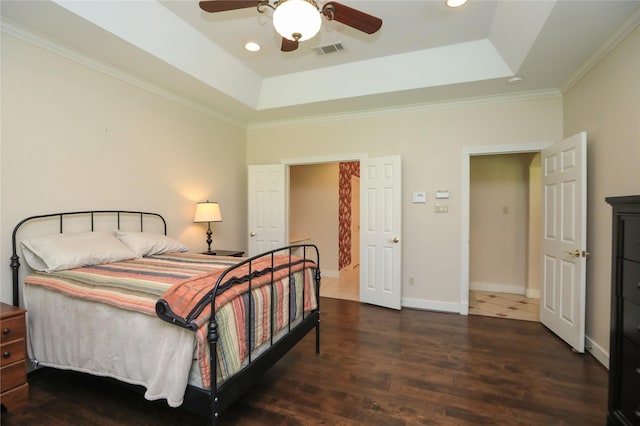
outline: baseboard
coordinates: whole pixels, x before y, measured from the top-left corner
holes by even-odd
[[[474,282],[469,282],[469,290],[474,290],[496,292],[518,294],[525,294],[525,290],[523,286],[512,285],[508,284],[498,283]]]
[[[426,300],[422,299],[408,298],[403,298],[401,303],[402,307],[419,309],[424,310],[444,312],[453,313],[459,313],[461,312],[459,303],[453,303],[433,301]]]
[[[588,352],[599,362],[608,369],[609,367],[609,353],[603,348],[594,342],[589,336],[585,336],[585,347]]]

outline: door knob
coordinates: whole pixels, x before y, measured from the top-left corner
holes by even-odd
[[[393,243],[397,243],[399,242],[399,238],[398,237],[394,237],[392,240]]]
[[[569,251],[565,252],[567,254],[574,257],[580,257],[580,251],[577,249],[573,251]]]
[[[250,234],[250,237],[254,237],[256,234],[254,232],[250,232],[249,236]]]

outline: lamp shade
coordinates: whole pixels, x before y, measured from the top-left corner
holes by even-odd
[[[276,30],[281,36],[289,40],[296,41],[304,41],[313,37],[319,32],[322,21],[319,9],[313,0],[281,0],[278,4],[273,15],[273,23]]]
[[[194,217],[194,222],[221,222],[222,218],[220,208],[218,202],[213,202],[207,201],[197,203],[196,209]]]

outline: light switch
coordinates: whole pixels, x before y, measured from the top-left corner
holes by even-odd
[[[449,191],[447,190],[437,190],[435,195],[436,199],[448,199],[449,197]]]

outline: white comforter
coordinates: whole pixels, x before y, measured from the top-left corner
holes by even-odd
[[[94,375],[110,377],[125,382],[146,387],[145,398],[149,400],[166,399],[169,406],[176,407],[182,404],[194,359],[196,341],[194,332],[166,323],[158,318],[93,302],[72,299],[60,293],[49,291],[40,287],[26,285],[24,292],[28,326],[28,356],[40,365],[89,373]]]

